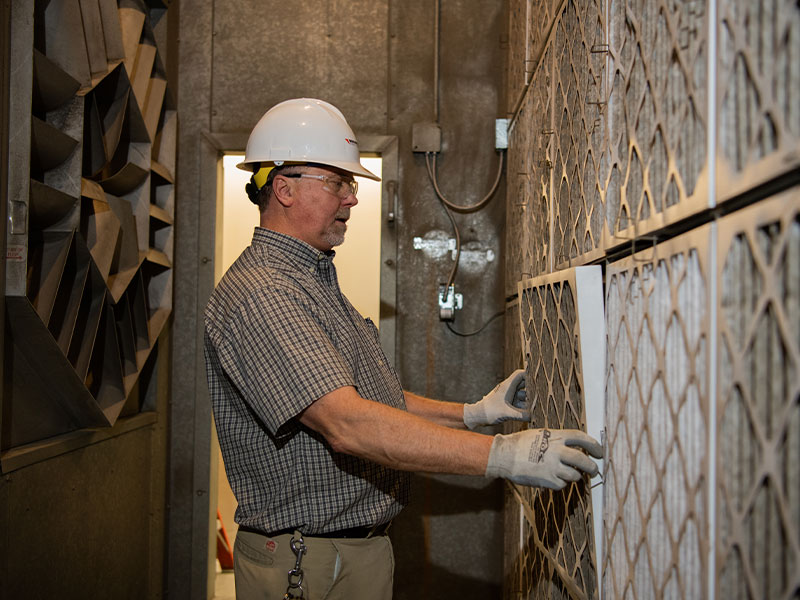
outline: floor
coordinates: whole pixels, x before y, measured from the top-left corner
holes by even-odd
[[[232,571],[220,572],[218,571],[216,576],[215,591],[213,598],[213,600],[235,600],[235,596],[234,575]]]

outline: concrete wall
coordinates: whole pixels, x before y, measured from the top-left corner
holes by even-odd
[[[449,220],[434,196],[422,156],[411,153],[412,124],[434,120],[435,0],[296,1],[291,3],[249,0],[235,3],[185,0],[181,3],[179,111],[181,122],[175,300],[175,369],[181,373],[181,382],[176,381],[174,422],[187,423],[180,439],[194,449],[195,463],[187,453],[178,462],[187,468],[183,490],[189,490],[190,464],[198,464],[205,452],[204,427],[207,421],[200,329],[202,309],[213,282],[213,229],[219,151],[240,148],[248,132],[268,107],[287,98],[301,96],[321,97],[340,107],[358,135],[390,135],[399,139],[399,200],[397,224],[397,304],[383,308],[397,313],[396,364],[405,387],[418,393],[453,401],[474,400],[503,377],[502,320],[496,320],[477,337],[461,338],[453,334],[438,320],[437,287],[447,279],[452,263],[447,255],[436,258],[413,248],[413,237],[453,237]],[[411,506],[396,522],[392,533],[397,555],[397,598],[484,598],[499,594],[502,562],[499,538],[500,488],[480,480],[440,477],[417,477]],[[498,0],[463,1],[441,0],[438,107],[444,145],[439,162],[441,187],[454,203],[474,203],[491,188],[498,159],[494,150],[494,121],[500,114],[503,73],[503,3]],[[475,330],[503,307],[501,259],[503,202],[497,199],[488,209],[457,217],[465,249],[492,250],[494,261],[463,259],[455,282],[466,306],[453,326],[462,332]],[[197,566],[201,557],[186,557]]]

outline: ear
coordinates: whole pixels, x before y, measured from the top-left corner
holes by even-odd
[[[278,202],[285,207],[291,206],[294,202],[295,198],[293,194],[293,189],[291,183],[284,177],[277,175],[273,180],[272,184],[273,188],[273,193]]]

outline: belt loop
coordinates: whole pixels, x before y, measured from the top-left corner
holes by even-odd
[[[367,536],[368,539],[373,537],[376,531],[381,530],[380,535],[387,535],[390,527],[391,527],[392,521],[387,522],[389,523],[381,524],[377,524],[372,527]]]

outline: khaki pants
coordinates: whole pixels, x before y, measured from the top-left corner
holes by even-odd
[[[387,535],[365,539],[304,537],[304,541],[307,548],[302,560],[304,599],[311,600],[392,600],[394,562],[392,546]],[[234,546],[234,573],[237,600],[282,600],[287,589],[289,570],[294,569],[296,558],[290,547],[292,535],[288,534],[270,538],[254,532],[238,530]],[[299,597],[299,590],[294,589],[294,596]]]

